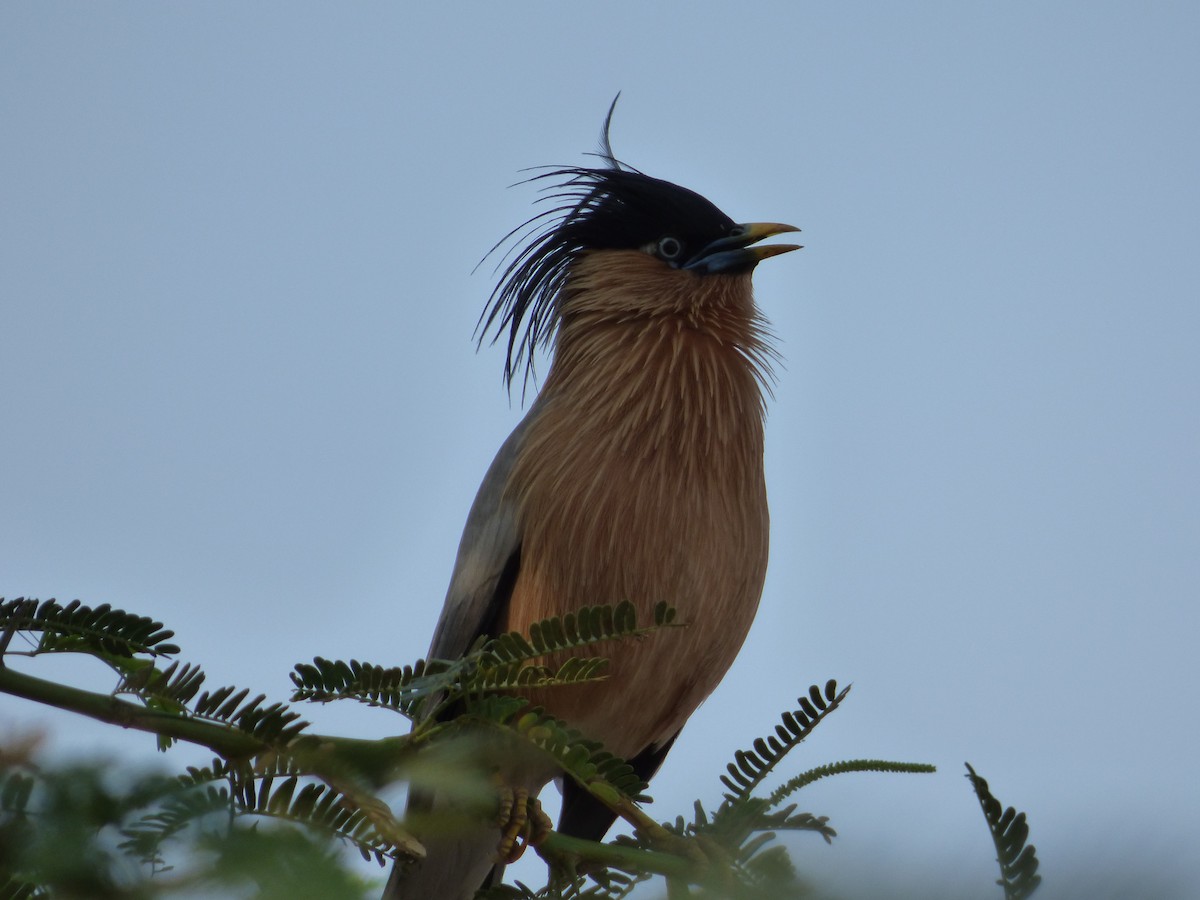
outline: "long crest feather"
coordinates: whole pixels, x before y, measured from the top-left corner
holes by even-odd
[[[620,96],[620,92],[618,92],[611,103],[604,122],[600,136],[599,157],[604,160],[609,168],[635,171],[618,159],[613,152],[611,144],[611,125],[616,106]]]
[[[475,328],[480,346],[491,332],[493,345],[507,332],[507,348],[504,379],[510,390],[519,370],[524,369],[524,387],[534,375],[536,349],[550,347],[557,325],[557,296],[570,267],[584,247],[581,239],[591,216],[604,199],[621,186],[622,175],[645,179],[649,177],[618,159],[611,148],[611,123],[621,92],[617,92],[606,114],[596,155],[605,164],[601,167],[562,166],[534,167],[538,173],[516,184],[528,184],[554,179],[563,179],[543,186],[538,201],[554,203],[509,232],[486,253],[484,261],[508,243],[511,248],[503,255],[496,270],[504,269]]]
[[[515,246],[501,261],[503,272],[476,327],[480,343],[493,331],[492,343],[498,342],[507,331],[507,355],[503,377],[510,388],[519,370],[524,368],[526,383],[534,373],[534,352],[550,345],[557,323],[557,295],[565,280],[570,266],[585,247],[571,237],[571,225],[579,223],[602,197],[605,170],[566,166],[542,172],[521,183],[528,183],[555,178],[566,179],[544,190],[559,189],[540,198],[538,202],[555,202],[551,208],[543,210],[510,232],[489,251],[489,256],[511,240]]]
[[[574,264],[587,252],[596,250],[642,249],[671,230],[674,237],[699,248],[734,229],[735,222],[703,196],[674,183],[652,177],[620,161],[612,152],[610,129],[617,99],[613,99],[605,120],[598,151],[592,154],[604,164],[597,166],[537,167],[521,184],[537,183],[541,194],[537,202],[550,205],[497,241],[484,259],[507,247],[495,269],[501,274],[475,329],[480,345],[490,334],[492,344],[506,338],[507,349],[504,378],[510,390],[519,370],[524,370],[524,389],[534,375],[536,352],[551,347],[559,323],[561,294]]]

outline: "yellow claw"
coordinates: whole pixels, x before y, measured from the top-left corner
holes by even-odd
[[[528,789],[500,787],[500,809],[496,820],[502,831],[496,855],[497,862],[502,865],[509,865],[519,860],[528,847],[538,845],[553,830],[553,823],[545,813],[536,797],[530,797]]]

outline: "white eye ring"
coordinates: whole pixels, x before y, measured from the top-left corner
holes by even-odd
[[[665,260],[672,260],[677,258],[683,251],[683,245],[680,240],[672,236],[667,236],[660,239],[657,243],[656,250],[658,255]]]

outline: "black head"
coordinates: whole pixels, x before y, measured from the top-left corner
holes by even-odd
[[[614,159],[608,139],[612,107],[603,131],[600,156],[609,163],[605,168],[569,167],[552,169],[530,178],[530,182],[549,181],[542,201],[555,204],[506,235],[492,251],[514,238],[529,241],[511,258],[480,319],[480,341],[494,330],[493,342],[508,331],[505,378],[510,386],[518,369],[525,367],[527,377],[532,371],[534,350],[549,345],[558,321],[557,298],[573,262],[586,252],[606,250],[636,250],[648,253],[690,278],[750,271],[761,259],[796,248],[791,244],[751,248],[747,245],[779,232],[798,230],[791,226],[771,224],[738,224],[703,196],[671,182],[648,176]]]
[[[530,241],[509,262],[480,322],[485,333],[495,328],[497,337],[508,329],[508,357],[504,376],[510,383],[521,364],[531,365],[534,348],[550,343],[555,323],[555,300],[572,262],[582,253],[592,250],[628,249],[649,252],[673,267],[682,267],[704,247],[735,232],[737,224],[707,199],[686,188],[630,170],[574,167],[548,171],[530,180],[557,179],[545,200],[557,202],[554,208],[540,213],[504,238],[508,240],[521,232],[534,231]]]

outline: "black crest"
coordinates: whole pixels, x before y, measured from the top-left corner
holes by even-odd
[[[729,233],[736,223],[708,200],[677,184],[650,177],[619,161],[612,152],[609,134],[616,98],[605,120],[598,157],[605,161],[605,167],[552,167],[521,183],[545,183],[539,201],[553,204],[507,234],[489,253],[512,241],[515,247],[504,257],[507,263],[479,321],[480,342],[491,332],[494,343],[507,333],[507,353],[504,377],[510,388],[518,370],[524,368],[526,380],[532,374],[534,351],[550,346],[558,321],[557,298],[573,262],[587,251],[606,249],[642,249],[668,235],[681,243],[680,256],[686,258],[685,248],[699,248]]]

